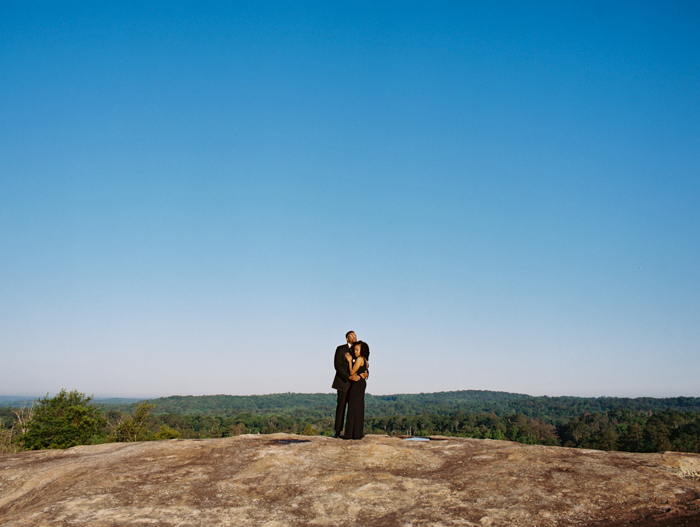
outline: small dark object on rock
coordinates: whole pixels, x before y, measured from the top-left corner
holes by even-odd
[[[280,445],[296,443],[304,443],[309,442],[309,440],[289,439],[273,439],[268,442],[268,444],[275,445]]]

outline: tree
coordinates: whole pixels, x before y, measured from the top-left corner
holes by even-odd
[[[648,420],[644,428],[643,433],[642,452],[657,452],[671,450],[672,445],[669,438],[670,436],[670,432],[668,428],[661,418],[655,415]]]
[[[28,408],[25,406],[19,409],[14,409],[12,410],[16,417],[16,423],[19,429],[19,434],[22,435],[26,433],[29,427],[29,423],[32,421],[33,417],[34,409],[36,401],[32,401],[31,406]]]
[[[247,433],[246,432],[246,427],[244,423],[238,423],[234,425],[231,425],[228,429],[228,435],[231,436],[236,436]]]
[[[142,441],[146,439],[147,431],[146,422],[150,416],[151,410],[156,406],[145,402],[138,405],[135,410],[133,416],[127,418],[118,423],[115,430],[116,442],[131,442]]]
[[[105,421],[99,408],[90,404],[93,398],[74,390],[67,392],[63,388],[55,397],[49,398],[48,394],[43,398],[39,399],[32,415],[20,440],[24,447],[31,450],[46,449],[61,449],[81,445],[94,443],[95,438],[101,431]]]
[[[164,424],[162,424],[158,432],[153,436],[153,440],[163,440],[176,439],[180,438],[180,433]]]

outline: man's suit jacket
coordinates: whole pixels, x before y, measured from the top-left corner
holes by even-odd
[[[350,347],[346,344],[337,347],[334,358],[334,366],[336,373],[333,381],[332,388],[341,391],[347,391],[350,386],[349,375],[350,377],[350,370],[345,354],[350,352]]]

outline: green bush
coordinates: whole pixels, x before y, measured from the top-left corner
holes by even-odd
[[[99,408],[90,404],[92,397],[88,397],[76,390],[68,392],[63,388],[55,397],[49,398],[48,394],[43,398],[39,399],[25,433],[21,435],[20,442],[28,450],[48,449],[62,449],[79,445],[92,444],[95,436],[99,436],[105,421]]]
[[[180,438],[180,433],[164,424],[160,428],[159,432],[154,435],[152,439],[155,440],[159,440],[176,439]]]
[[[301,435],[311,435],[309,436],[315,435],[319,435],[320,433],[318,429],[314,426],[311,424],[307,424],[301,433]]]

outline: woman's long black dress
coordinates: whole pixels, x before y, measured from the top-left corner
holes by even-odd
[[[363,437],[365,400],[364,399],[366,387],[366,380],[362,378],[358,381],[351,381],[351,385],[348,391],[348,405],[344,439],[362,439]],[[368,367],[368,362],[365,358],[364,365],[360,367],[356,373],[359,375],[367,371]]]

